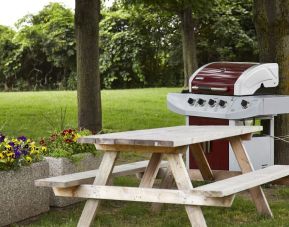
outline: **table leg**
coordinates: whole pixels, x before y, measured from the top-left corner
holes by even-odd
[[[193,185],[192,184],[183,160],[182,158],[182,154],[167,154],[167,158],[174,177],[175,181],[177,185],[178,189],[185,190],[189,190],[193,189]],[[186,205],[185,208],[192,226],[197,226],[199,227],[203,226],[207,226],[201,208],[198,206],[194,206]]]
[[[201,144],[192,144],[191,146],[190,144],[191,152],[193,155],[196,163],[201,173],[204,180],[214,180],[213,172],[212,171],[206,157],[202,148]]]
[[[174,183],[174,180],[171,169],[168,166],[166,173],[161,182],[160,187],[162,189],[167,189],[171,188]],[[162,203],[153,203],[151,209],[153,213],[159,213],[161,209],[162,205]]]
[[[155,179],[159,170],[163,154],[159,153],[152,153],[152,154],[147,167],[141,180],[139,187],[150,188],[152,188],[155,181]]]
[[[242,172],[243,173],[254,171],[254,169],[247,153],[244,146],[243,147],[242,141],[240,137],[233,137],[229,139],[233,151],[235,155],[239,165]],[[249,191],[251,195],[252,199],[255,204],[257,211],[261,214],[266,216],[273,217],[273,215],[261,186],[260,186],[250,189]]]
[[[108,152],[108,151],[104,153],[100,166],[93,184],[96,185],[106,185],[110,175],[113,169],[118,153],[119,152]],[[95,217],[98,206],[99,206],[100,200],[88,199],[83,210],[77,226],[80,227],[87,227],[91,225]]]

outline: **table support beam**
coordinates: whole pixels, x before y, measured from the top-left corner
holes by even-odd
[[[191,152],[200,171],[202,175],[204,180],[208,180],[210,181],[214,180],[213,172],[212,171],[205,155],[201,145],[199,142],[198,144],[194,144],[190,145]]]
[[[163,189],[168,189],[172,187],[174,183],[174,180],[172,172],[170,168],[171,167],[168,167],[164,177],[163,178],[160,184],[160,188]],[[151,207],[151,211],[156,214],[159,213],[162,207],[162,203],[153,203]]]
[[[225,207],[231,207],[234,197],[234,195],[219,198],[213,197],[208,197],[203,195],[199,193],[188,190],[182,190],[147,188],[127,187],[119,186],[109,186],[85,185],[87,184],[68,188],[53,188],[54,192],[56,196],[72,197],[77,198],[85,198],[107,200],[131,201],[138,202],[148,202],[160,204],[164,203],[169,204],[192,205],[210,206]]]
[[[193,186],[191,182],[184,162],[182,158],[182,154],[168,154],[167,156],[168,162],[173,174],[178,189],[183,190],[189,190],[193,189]],[[191,224],[192,226],[196,226],[200,227],[203,226],[207,226],[206,222],[201,209],[199,206],[190,206],[186,205],[185,208]]]
[[[99,167],[99,171],[98,171],[95,179],[93,185],[106,185],[113,169],[118,153],[119,152],[105,152],[103,156],[103,158]],[[77,226],[80,227],[90,227],[95,217],[98,206],[99,206],[100,200],[89,199],[86,203],[83,210]]]
[[[229,139],[233,151],[235,155],[239,165],[242,172],[243,173],[254,171],[254,169],[248,155],[240,137],[236,136]],[[273,214],[270,208],[264,193],[260,185],[251,189],[249,189],[252,199],[255,204],[257,211],[262,215],[266,216],[273,217]]]
[[[163,155],[164,154],[158,153],[152,153],[152,154],[147,167],[141,180],[139,187],[144,188],[152,188],[156,178],[157,174],[159,170]]]

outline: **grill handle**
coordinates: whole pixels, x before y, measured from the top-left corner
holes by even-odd
[[[224,92],[228,91],[228,88],[226,87],[213,87],[197,86],[192,86],[192,90],[199,90],[214,91]]]

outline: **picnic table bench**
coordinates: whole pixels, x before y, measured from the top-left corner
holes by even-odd
[[[260,185],[280,179],[289,175],[289,166],[283,165],[277,165],[254,171],[252,165],[241,140],[250,139],[252,134],[262,130],[262,126],[177,126],[175,127],[141,130],[81,137],[78,142],[95,144],[96,149],[105,151],[98,170],[83,173],[37,180],[35,185],[52,187],[56,196],[88,198],[77,226],[90,226],[95,216],[100,200],[118,200],[148,202],[160,204],[164,203],[181,204],[185,206],[188,217],[192,226],[207,226],[200,206],[212,206],[231,207],[235,194],[248,189],[258,212],[263,215],[274,217]],[[225,138],[229,140],[241,170],[243,174],[194,188],[183,160],[183,154],[190,145],[197,164],[204,180],[214,180],[214,173],[211,169],[202,149],[201,143]],[[110,176],[116,174],[120,174],[122,167],[114,167],[119,152],[148,152],[153,154],[148,162],[138,162],[138,164],[126,164],[127,173],[144,171],[139,187],[110,186],[106,185]],[[161,188],[152,188],[159,169],[166,167],[166,173],[161,184]],[[169,189],[173,179],[178,189]],[[166,156],[167,163],[161,160]],[[94,177],[94,184],[87,184],[91,182]],[[141,168],[134,168],[133,165],[137,166]]]

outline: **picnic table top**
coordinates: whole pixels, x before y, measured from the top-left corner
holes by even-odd
[[[217,126],[177,126],[171,127],[150,129],[130,131],[114,133],[103,134],[93,135],[82,137],[78,139],[79,143],[99,144],[120,145],[137,145],[144,146],[167,147],[176,147],[220,139],[236,136],[257,132],[262,131],[262,126]]]

